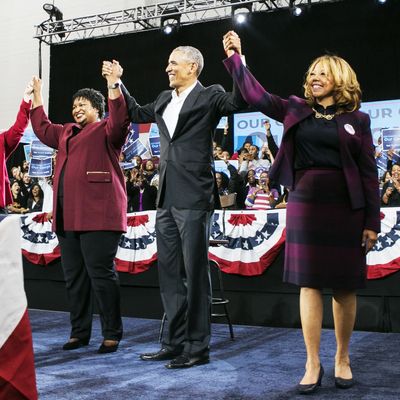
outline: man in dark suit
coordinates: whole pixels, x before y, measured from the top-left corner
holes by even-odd
[[[172,90],[162,91],[154,102],[141,107],[122,85],[122,89],[127,102],[130,119],[136,123],[156,122],[159,128],[161,149],[159,169],[160,173],[156,225],[159,276],[161,297],[169,324],[169,331],[158,352],[140,355],[142,360],[172,360],[165,367],[170,368],[183,368],[209,362],[211,285],[209,276],[208,245],[210,219],[214,202],[214,181],[212,147],[212,134],[222,116],[230,114],[246,106],[239,92],[226,93],[220,85],[215,85],[205,88],[197,81],[204,64],[202,54],[195,48],[188,46],[180,46],[171,53],[166,70]],[[103,67],[103,74],[110,74],[117,63],[104,62]]]

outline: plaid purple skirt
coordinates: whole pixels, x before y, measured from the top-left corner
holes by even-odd
[[[332,169],[309,169],[296,172],[295,183],[295,189],[290,193],[287,208],[287,218],[285,252],[284,281],[303,287],[345,289],[350,290],[365,287],[366,259],[363,246],[361,248],[362,233],[364,225],[364,209],[352,210],[344,176],[342,170]]]

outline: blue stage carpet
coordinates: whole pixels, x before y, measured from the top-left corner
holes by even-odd
[[[297,329],[239,326],[234,326],[235,340],[231,342],[226,324],[214,324],[210,364],[183,370],[167,370],[164,366],[165,362],[144,362],[139,359],[139,353],[158,350],[159,346],[157,342],[159,321],[130,318],[124,318],[124,337],[117,353],[102,355],[95,353],[101,342],[98,317],[94,322],[94,329],[90,345],[74,351],[62,351],[61,346],[69,338],[69,317],[68,313],[30,310],[34,347],[38,390],[41,400],[83,400],[94,399],[105,400],[146,399],[234,400],[245,399],[305,399],[296,393],[296,385],[302,377],[305,359],[305,353],[301,331]],[[347,391],[334,388],[333,370],[335,342],[334,331],[324,329],[321,346],[321,352],[325,373],[320,390],[313,396],[323,400],[357,399],[370,400],[375,399],[396,400],[400,399],[400,334],[389,333],[355,332],[352,339],[352,364],[356,385]]]

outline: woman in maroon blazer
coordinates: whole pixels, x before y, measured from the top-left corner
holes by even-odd
[[[42,142],[58,151],[54,174],[53,229],[57,234],[60,243],[62,264],[65,278],[70,309],[70,318],[72,327],[69,341],[63,345],[63,350],[72,350],[88,344],[91,335],[92,315],[92,291],[98,304],[104,340],[99,349],[98,353],[107,353],[116,351],[122,335],[122,326],[118,278],[114,265],[114,260],[121,234],[126,230],[126,195],[124,178],[119,163],[119,156],[127,135],[129,122],[124,98],[114,75],[107,76],[109,103],[109,117],[103,120],[105,100],[101,93],[93,89],[80,89],[72,98],[72,113],[75,123],[60,125],[51,123],[43,110],[40,79],[34,77],[34,95],[31,116],[33,130]]]
[[[10,183],[6,166],[6,161],[17,147],[29,122],[29,112],[31,104],[30,96],[32,92],[32,81],[27,86],[24,92],[23,100],[20,106],[15,123],[7,130],[0,133],[0,213],[7,213],[7,208],[5,207],[13,202],[10,189]]]
[[[335,359],[335,385],[340,388],[349,388],[354,384],[350,366],[349,343],[355,320],[356,310],[356,289],[365,286],[365,253],[373,247],[380,229],[378,180],[371,134],[369,116],[359,111],[361,91],[355,74],[347,62],[339,57],[326,55],[318,58],[311,64],[306,74],[304,85],[305,100],[294,96],[283,99],[266,91],[243,64],[239,55],[241,50],[239,37],[233,31],[224,35],[224,48],[229,58],[224,63],[248,103],[267,115],[283,123],[284,131],[280,148],[270,172],[271,178],[290,189],[287,211],[284,281],[300,286],[300,310],[303,333],[307,352],[306,372],[298,387],[299,393],[313,393],[320,385],[324,371],[319,358],[319,351],[323,312],[322,288],[327,287],[333,290],[332,302],[337,344]]]

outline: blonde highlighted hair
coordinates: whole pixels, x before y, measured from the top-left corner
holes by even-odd
[[[309,82],[310,75],[317,64],[321,64],[321,65],[330,79],[332,79],[334,87],[333,92],[333,97],[339,112],[351,112],[359,109],[361,102],[361,89],[355,73],[351,67],[343,58],[332,55],[323,55],[323,56],[316,58],[311,64],[306,73],[303,86],[304,90],[304,95],[308,104],[312,107],[316,104],[316,101],[312,94]]]

